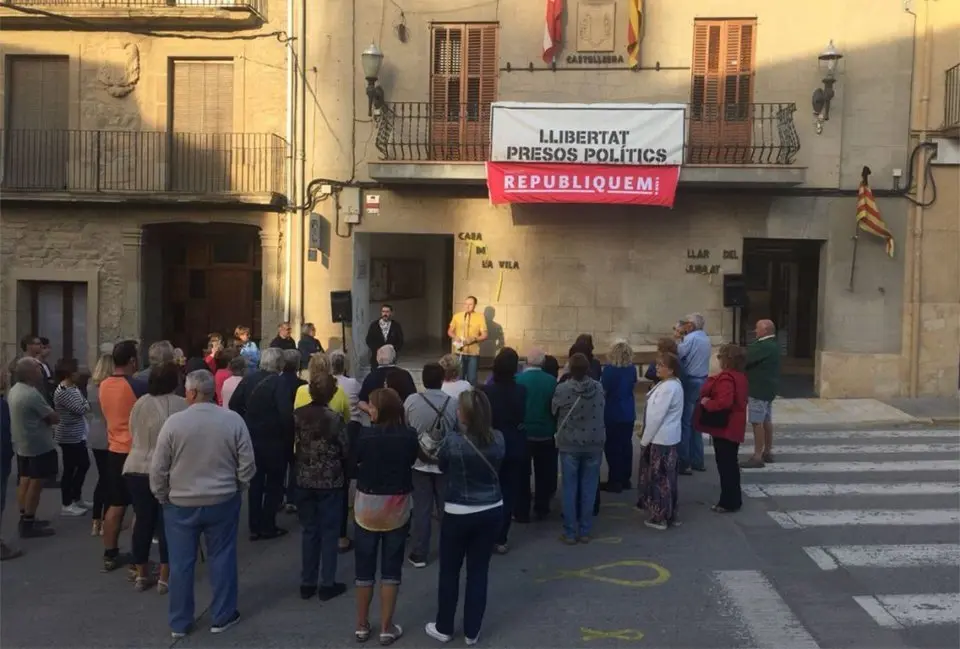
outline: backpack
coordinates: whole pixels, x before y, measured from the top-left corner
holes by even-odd
[[[420,450],[419,457],[425,462],[433,464],[437,464],[437,450],[449,431],[449,427],[444,416],[447,406],[450,401],[451,397],[447,396],[439,409],[427,399],[425,395],[419,394],[420,397],[437,415],[431,427],[424,433],[418,435]]]

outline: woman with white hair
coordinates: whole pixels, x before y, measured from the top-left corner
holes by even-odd
[[[608,467],[608,480],[600,486],[601,490],[616,493],[631,489],[631,478],[633,458],[633,445],[632,441],[636,410],[634,390],[638,381],[637,371],[633,361],[633,350],[626,341],[617,341],[611,348],[608,358],[608,363],[602,368],[601,381],[605,395],[605,410],[604,415],[606,438],[604,450]]]
[[[283,350],[271,347],[261,352],[260,369],[243,378],[230,399],[229,408],[242,416],[249,431],[256,459],[256,472],[250,485],[248,515],[250,540],[272,539],[285,535],[288,531],[276,526],[276,515],[283,499],[287,459],[293,450],[293,394],[281,374],[285,365]]]
[[[440,358],[439,364],[444,369],[444,381],[441,388],[443,392],[454,399],[458,399],[460,394],[471,389],[472,385],[467,381],[461,378],[461,372],[460,363],[454,355],[447,354]]]

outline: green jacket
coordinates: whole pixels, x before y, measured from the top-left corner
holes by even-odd
[[[556,422],[553,416],[551,408],[552,399],[557,386],[557,380],[539,368],[529,368],[518,375],[516,379],[518,384],[525,386],[526,390],[526,403],[524,425],[524,429],[527,439],[534,440],[543,440],[553,438],[556,433]]]
[[[780,350],[779,345],[775,337],[771,337],[764,340],[758,340],[748,345],[747,352],[746,371],[749,388],[749,397],[765,401],[772,401],[777,395],[780,373]]]

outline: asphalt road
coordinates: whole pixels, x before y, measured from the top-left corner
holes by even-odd
[[[739,514],[715,515],[707,508],[716,498],[716,471],[680,478],[682,527],[663,532],[647,529],[632,506],[635,494],[605,495],[592,544],[568,547],[558,542],[559,519],[514,527],[509,555],[493,558],[489,602],[480,645],[490,647],[756,647],[770,649],[957,647],[960,643],[960,519],[958,515],[960,431],[928,428],[920,431],[790,431],[778,435],[777,463],[763,470],[744,471],[745,505]],[[137,594],[122,573],[100,574],[100,541],[89,536],[89,520],[57,518],[58,491],[45,491],[42,514],[55,520],[57,537],[19,542],[28,554],[0,567],[0,643],[4,647],[173,647],[166,623],[166,598],[153,591]],[[174,645],[178,647],[352,647],[355,602],[352,591],[332,602],[302,601],[298,593],[299,543],[294,516],[280,518],[295,533],[276,541],[240,544],[240,605],[243,622],[220,636],[208,634],[209,615],[200,618],[200,630]],[[406,631],[396,646],[429,647],[437,645],[421,631],[436,609],[436,563],[420,571],[407,566],[396,619]],[[210,594],[202,570],[198,574],[198,613],[204,611]],[[340,560],[338,579],[351,584],[354,559],[348,554]],[[15,515],[3,521],[4,538],[14,539]],[[462,647],[462,635],[451,644]]]

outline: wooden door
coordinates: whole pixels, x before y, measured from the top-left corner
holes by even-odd
[[[433,27],[429,108],[431,156],[435,160],[466,161],[482,161],[488,158],[490,119],[490,105],[497,98],[498,57],[497,26],[493,24],[466,24],[462,25],[438,25]]]
[[[689,132],[689,162],[695,164],[742,164],[752,160],[753,82],[755,59],[756,23],[752,20],[721,20],[717,21],[697,21],[695,25]]]

